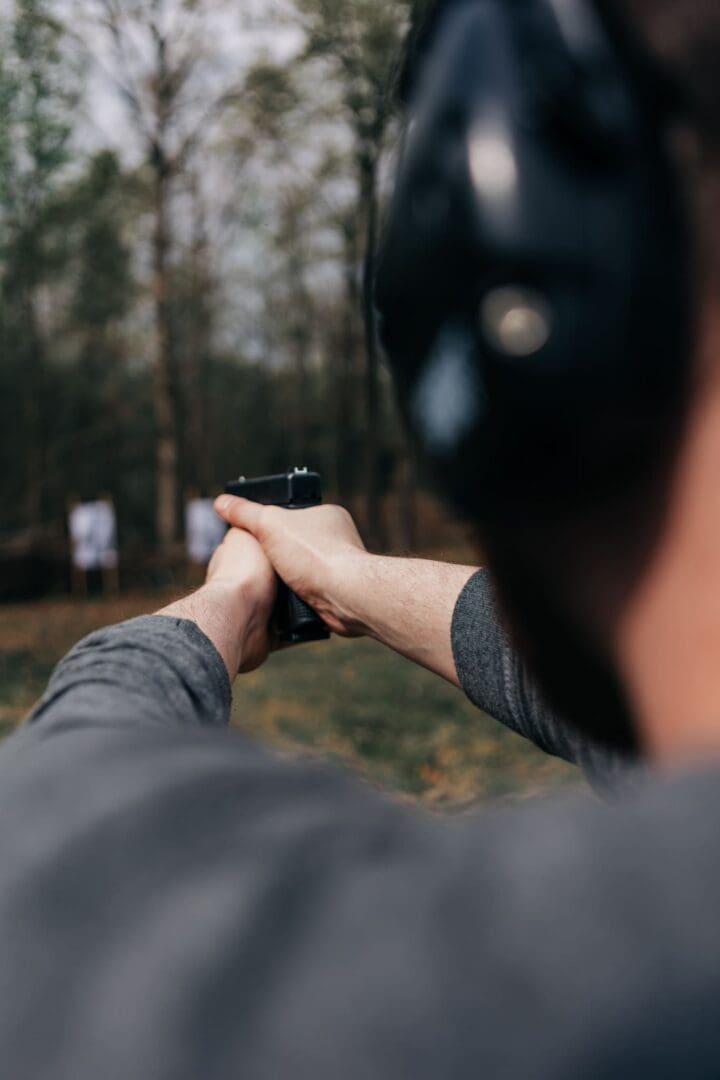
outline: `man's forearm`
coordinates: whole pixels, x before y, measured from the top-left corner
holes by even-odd
[[[329,505],[303,510],[291,510],[258,504],[230,496],[219,497],[215,509],[230,525],[253,534],[282,580],[322,616],[332,631],[343,636],[368,635],[459,686],[452,653],[451,630],[456,601],[473,572],[472,568],[428,561],[377,556],[368,553],[349,513],[341,507]]]
[[[333,603],[344,621],[359,633],[367,634],[401,654],[459,686],[452,649],[451,632],[453,616],[458,597],[476,569],[426,560],[396,558],[359,553],[353,571],[348,567],[337,575]]]
[[[207,583],[194,593],[157,614],[96,632],[74,648],[56,670],[45,694],[29,719],[28,730],[93,725],[111,728],[162,726],[168,728],[223,725],[228,721],[231,698],[231,684],[238,672],[259,666],[267,656],[269,645],[267,630],[276,590],[275,576],[259,545],[249,535],[231,531],[212,560]]]
[[[277,588],[275,575],[259,544],[247,533],[232,529],[214,555],[209,568],[206,584],[191,595],[159,612],[159,616],[192,621],[212,643],[222,658],[231,682],[241,673],[253,670],[266,660],[270,646],[268,628]]]
[[[193,621],[213,644],[224,661],[231,682],[236,678],[242,664],[244,639],[247,633],[248,611],[251,605],[245,604],[242,586],[229,586],[224,583],[215,584],[211,582],[185,598],[158,612],[158,616]]]

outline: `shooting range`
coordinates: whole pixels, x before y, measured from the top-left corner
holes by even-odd
[[[481,556],[467,527],[450,519],[416,468],[378,344],[376,313],[369,293],[400,127],[395,90],[411,0],[246,2],[159,0],[8,0],[0,5],[0,516],[0,724],[7,733],[23,720],[63,652],[94,628],[155,611],[198,582],[224,532],[210,501],[232,480],[309,467],[321,474],[325,499],[350,508],[370,549],[477,564]],[[338,755],[383,785],[439,808],[463,808],[484,797],[526,794],[577,781],[576,774],[479,713],[457,691],[373,643],[333,641],[286,651],[240,684],[241,726],[292,751]]]

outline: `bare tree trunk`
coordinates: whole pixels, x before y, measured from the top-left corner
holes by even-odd
[[[355,401],[354,386],[359,339],[360,290],[358,276],[358,241],[355,214],[341,223],[341,234],[343,245],[343,270],[345,287],[341,318],[329,343],[332,354],[337,353],[337,360],[330,365],[330,380],[329,387],[332,399],[334,427],[334,468],[332,483],[335,499],[346,503],[355,490],[355,470],[353,466],[353,436],[356,429],[356,419],[353,407]]]
[[[308,359],[314,338],[313,311],[312,300],[305,281],[303,257],[298,245],[297,225],[291,231],[291,245],[288,266],[288,276],[292,309],[290,342],[292,353],[294,374],[289,413],[289,445],[293,465],[308,465],[305,460],[308,450],[309,385],[308,370]]]
[[[43,347],[33,297],[26,294],[25,302],[28,338],[28,364],[25,373],[26,392],[24,409],[27,435],[25,515],[28,526],[36,527],[42,524],[45,480],[45,443],[42,413],[42,402],[44,375],[44,362]]]
[[[398,547],[407,553],[412,553],[416,547],[417,537],[417,489],[414,465],[409,450],[404,447],[396,477],[398,508]]]
[[[380,425],[379,359],[377,337],[377,322],[373,296],[378,231],[377,160],[368,157],[363,160],[361,168],[361,195],[365,212],[366,230],[363,270],[363,311],[366,361],[365,374],[365,499],[367,540],[371,545],[378,546],[382,544],[382,524],[380,514],[380,482],[379,469],[382,444]]]
[[[299,467],[307,464],[306,459],[308,444],[308,411],[309,407],[308,394],[307,359],[307,343],[305,335],[301,330],[297,329],[294,336],[293,348],[294,360],[294,385],[289,419],[290,423],[292,465]]]
[[[211,490],[216,479],[212,477],[212,455],[210,441],[212,435],[209,420],[209,403],[212,375],[210,362],[212,335],[212,282],[209,263],[209,243],[201,194],[197,179],[193,177],[192,188],[194,221],[192,259],[192,289],[194,301],[193,317],[190,333],[189,368],[187,382],[189,415],[187,419],[188,440],[192,462],[190,470],[193,486],[198,486],[204,495]]]
[[[352,437],[355,426],[353,412],[353,385],[355,373],[355,357],[357,346],[357,301],[352,290],[346,298],[341,350],[342,355],[337,366],[336,388],[336,489],[340,499],[345,500],[353,493],[355,485],[355,472],[352,461]]]
[[[170,212],[170,196],[174,180],[186,169],[189,158],[201,143],[210,117],[219,109],[227,94],[222,94],[194,129],[185,125],[186,112],[197,107],[186,92],[204,50],[195,35],[202,30],[203,5],[189,3],[172,5],[172,14],[183,15],[182,28],[166,18],[171,8],[164,0],[148,0],[144,3],[123,4],[120,0],[97,0],[102,28],[109,36],[122,93],[136,135],[141,143],[153,178],[154,225],[152,239],[154,324],[154,373],[153,396],[156,448],[156,529],[158,546],[167,553],[182,532],[181,500],[180,407],[184,392],[173,335],[171,304],[170,250],[173,236]]]
[[[168,271],[169,238],[168,221],[168,179],[162,163],[157,163],[155,183],[155,225],[153,237],[153,265],[154,273],[153,290],[155,310],[155,332],[154,409],[156,432],[157,499],[156,524],[158,541],[161,548],[167,550],[173,546],[178,536],[179,506],[179,457],[177,415],[177,376],[172,337],[169,298]]]

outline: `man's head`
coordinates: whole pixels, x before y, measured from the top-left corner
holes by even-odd
[[[676,463],[685,438],[685,427],[699,348],[692,338],[713,293],[720,246],[712,211],[720,154],[720,79],[715,75],[720,57],[720,12],[711,0],[625,0],[621,13],[649,56],[661,63],[672,92],[659,79],[645,100],[656,114],[657,134],[669,154],[673,182],[682,193],[690,226],[686,262],[670,268],[655,293],[655,312],[646,304],[642,315],[648,334],[637,334],[635,356],[645,382],[625,409],[603,411],[587,409],[587,416],[548,415],[548,453],[533,454],[525,469],[529,478],[523,491],[523,461],[508,475],[506,451],[493,463],[509,497],[499,511],[482,516],[481,534],[510,627],[551,702],[595,737],[620,747],[633,746],[635,736],[614,649],[616,627],[651,562],[664,532]],[[692,304],[684,331],[668,349],[678,379],[656,393],[662,377],[662,342],[652,336],[654,323],[661,325],[686,284],[691,286]],[[409,64],[403,79],[403,93],[410,98],[417,85],[417,60],[432,41],[441,9],[478,6],[483,0],[444,0],[419,21],[411,45],[417,59]],[[596,4],[605,20],[619,13],[608,3]],[[552,433],[564,431],[564,442],[552,449]],[[652,172],[647,173],[647,200],[654,198]],[[582,462],[574,483],[568,462]],[[522,446],[524,417],[516,414]],[[632,288],[626,287],[627,304],[635,302]],[[667,100],[674,95],[676,107],[668,113]],[[646,235],[649,249],[657,239],[655,233]],[[607,354],[607,369],[611,370],[615,357]],[[657,380],[651,365],[658,355]],[[656,185],[665,183],[659,167]],[[516,8],[531,9],[530,1]]]
[[[622,12],[653,56],[662,62],[681,96],[682,110],[665,130],[671,157],[689,214],[692,252],[687,271],[692,283],[693,327],[686,354],[690,393],[677,401],[676,412],[661,420],[652,434],[646,469],[631,482],[621,477],[614,492],[593,514],[581,501],[562,525],[550,518],[524,533],[503,526],[490,530],[485,538],[509,621],[552,701],[583,729],[614,746],[632,746],[637,736],[633,717],[637,702],[627,705],[626,686],[618,673],[617,630],[666,540],[690,475],[677,476],[678,462],[697,427],[697,401],[708,393],[706,378],[714,373],[702,369],[710,351],[706,334],[713,331],[720,262],[720,233],[717,214],[720,172],[720,8],[711,0],[623,0]],[[657,611],[657,618],[674,620],[671,610]],[[607,431],[606,438],[611,445],[616,433]],[[678,620],[677,635],[685,632]]]

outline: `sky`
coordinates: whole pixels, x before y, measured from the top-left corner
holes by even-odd
[[[97,30],[88,19],[79,17],[93,0],[56,0],[58,8],[83,44],[90,59],[79,137],[86,147],[114,145],[128,165],[133,163],[134,143],[128,124],[127,111],[112,81],[112,60],[104,35]],[[279,6],[267,0],[244,0],[243,4],[225,3],[212,13],[213,69],[218,79],[230,81],[247,66],[253,57],[264,52],[280,63],[296,54],[301,46],[302,37],[294,27],[271,24],[273,13]]]

